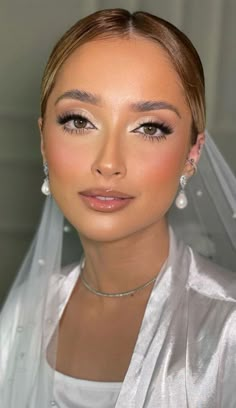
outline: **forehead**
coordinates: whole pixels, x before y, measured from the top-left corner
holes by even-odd
[[[77,48],[65,62],[57,75],[54,91],[58,94],[66,91],[70,89],[81,88],[85,90],[102,96],[103,101],[111,104],[114,99],[117,105],[127,100],[158,98],[177,104],[185,106],[187,108],[182,84],[172,62],[165,51],[156,42],[140,37],[132,37],[121,39],[99,39],[91,41]]]

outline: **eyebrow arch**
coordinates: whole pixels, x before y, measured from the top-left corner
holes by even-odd
[[[181,118],[181,116],[177,108],[173,105],[167,102],[163,101],[139,101],[139,102],[131,104],[131,110],[133,110],[135,112],[144,112],[146,111],[167,109],[172,111],[176,113],[179,118]]]
[[[163,101],[138,101],[130,105],[130,109],[134,112],[143,112],[155,110],[162,110],[166,109],[175,112],[178,117],[181,118],[181,116],[177,108],[173,105],[167,102]],[[100,106],[101,104],[101,99],[99,96],[83,90],[76,89],[72,89],[65,92],[56,99],[55,106],[61,99],[69,99],[78,100],[82,102],[89,103],[93,105]]]
[[[101,102],[101,98],[96,95],[89,92],[77,89],[73,89],[63,93],[63,94],[58,97],[55,103],[55,106],[60,100],[65,99],[70,99],[77,100],[99,106]]]

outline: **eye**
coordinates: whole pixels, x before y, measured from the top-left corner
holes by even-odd
[[[66,113],[57,117],[57,122],[61,125],[63,125],[63,129],[68,132],[71,133],[83,133],[92,129],[95,129],[95,127],[86,117],[81,114],[70,113]]]
[[[150,122],[142,123],[132,132],[137,133],[139,133],[143,135],[144,139],[149,139],[153,141],[155,140],[159,141],[161,139],[165,139],[167,135],[171,134],[174,130],[169,126],[163,123],[148,121]]]

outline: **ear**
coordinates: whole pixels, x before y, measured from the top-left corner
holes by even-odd
[[[190,149],[188,155],[187,159],[193,160],[196,165],[199,161],[201,154],[201,152],[205,142],[205,132],[201,132],[203,133],[198,134],[196,142]],[[187,161],[184,170],[184,174],[185,174],[189,177],[191,177],[194,173],[194,169],[192,165],[188,162]]]
[[[45,143],[43,133],[43,121],[42,117],[39,117],[38,121],[38,125],[40,134],[41,142],[41,152],[43,159],[43,161],[46,161],[45,148]]]

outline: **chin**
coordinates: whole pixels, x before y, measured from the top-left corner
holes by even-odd
[[[125,230],[120,227],[118,228],[107,228],[104,226],[101,228],[96,228],[95,226],[92,228],[85,227],[80,225],[77,225],[76,230],[77,230],[80,237],[90,241],[98,242],[102,243],[103,242],[114,242],[125,238],[130,235],[132,235],[132,232],[130,231]]]

